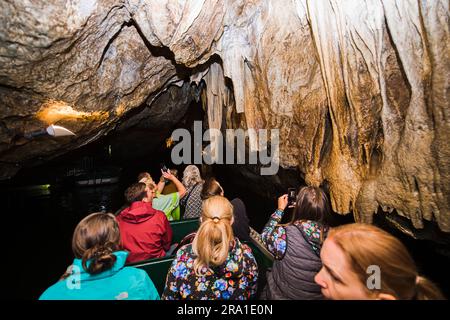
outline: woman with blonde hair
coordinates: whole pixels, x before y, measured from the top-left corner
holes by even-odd
[[[184,219],[191,218],[195,218],[201,216],[202,207],[202,203],[201,194],[204,182],[201,177],[199,169],[194,165],[188,165],[183,172],[183,176],[182,183],[186,189],[186,196],[180,200],[180,205],[182,209],[182,215]]]
[[[74,232],[72,242],[72,249],[75,256],[73,263],[59,281],[50,287],[41,295],[40,300],[108,300],[139,299],[152,300],[159,299],[158,293],[151,280],[145,271],[131,267],[124,267],[129,252],[121,251],[119,226],[113,214],[100,212],[91,214],[84,218],[77,226]]]
[[[233,207],[234,222],[232,226],[234,234],[242,241],[251,241],[250,234],[249,219],[247,215],[246,207],[243,201],[239,198],[235,198],[230,201]],[[201,197],[203,201],[209,198],[216,195],[225,196],[223,188],[220,184],[214,177],[207,179],[206,180],[202,187]]]
[[[201,224],[192,244],[186,245],[180,248],[168,273],[162,299],[171,300],[185,299],[196,300],[204,300],[227,299],[240,300],[249,299],[255,296],[258,273],[257,265],[250,248],[234,237],[232,228],[233,218],[233,208],[231,204],[226,198],[219,196],[214,196],[204,201],[201,218]]]
[[[404,300],[418,300],[443,299],[441,292],[431,281],[419,275],[415,263],[405,247],[399,240],[387,232],[372,225],[356,223],[341,226],[331,230],[321,250],[322,268],[315,278],[316,283],[320,285],[323,295],[329,299],[342,300],[346,299],[359,300],[367,299]]]

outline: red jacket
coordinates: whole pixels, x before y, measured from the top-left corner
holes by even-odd
[[[121,235],[122,247],[130,253],[126,262],[133,262],[140,261],[152,258],[163,257],[169,249],[172,241],[172,230],[169,222],[163,212],[153,208],[151,203],[139,201],[131,203],[131,206],[123,210],[117,217]]]

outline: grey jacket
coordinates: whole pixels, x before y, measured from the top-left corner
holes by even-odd
[[[314,280],[315,275],[319,272],[322,266],[319,254],[321,243],[309,236],[301,226],[294,225],[286,226],[287,243],[285,256],[280,260],[276,260],[273,265],[272,271],[267,272],[267,283],[265,288],[262,293],[261,299],[280,300],[319,300],[323,299],[319,285],[316,284]]]

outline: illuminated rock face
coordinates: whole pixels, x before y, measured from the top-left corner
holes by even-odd
[[[280,160],[283,167],[296,167],[304,174],[305,182],[314,185],[328,181],[334,210],[340,213],[353,212],[357,220],[369,222],[379,206],[408,217],[416,228],[423,227],[423,220],[435,220],[443,231],[450,232],[450,141],[448,77],[450,66],[449,47],[449,1],[339,0],[296,0],[286,1],[252,0],[141,1],[77,0],[64,7],[60,1],[22,1],[0,3],[0,148],[4,178],[18,169],[13,163],[26,164],[36,158],[52,156],[87,143],[115,128],[117,123],[133,109],[158,103],[156,97],[174,84],[206,82],[205,102],[211,127],[224,129],[219,119],[223,117],[228,128],[280,129]],[[74,139],[24,141],[16,138],[22,128],[31,131],[55,120],[78,134]],[[250,141],[251,150],[259,147]]]

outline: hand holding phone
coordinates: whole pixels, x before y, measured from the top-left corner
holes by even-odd
[[[278,198],[278,205],[277,209],[281,211],[284,211],[288,204],[288,196],[286,193]]]
[[[161,164],[161,170],[164,172],[168,172],[168,169],[165,164]]]
[[[168,178],[168,174],[170,174],[170,171],[169,170],[164,163],[161,163],[160,166],[162,174],[162,178],[165,183],[167,183],[171,180]]]
[[[288,188],[288,207],[292,207],[295,206],[296,202],[296,188]]]

